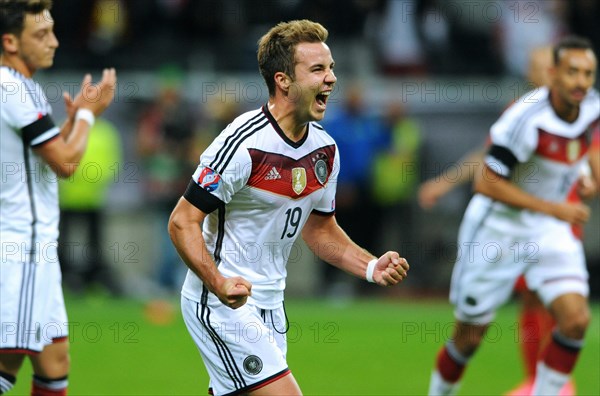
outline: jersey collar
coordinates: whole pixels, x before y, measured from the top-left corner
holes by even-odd
[[[278,124],[268,109],[268,105],[264,104],[262,107],[263,112],[268,119],[274,129],[277,133],[284,141],[287,144],[294,148],[298,148],[302,146],[305,141],[307,140],[309,132],[309,123],[307,123],[306,132],[302,139],[297,142],[295,142],[288,138]]]

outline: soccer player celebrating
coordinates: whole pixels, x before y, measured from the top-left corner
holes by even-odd
[[[300,395],[301,391],[286,362],[286,315],[283,303],[286,277],[286,261],[291,246],[299,234],[320,258],[356,276],[383,286],[395,285],[406,277],[409,264],[396,252],[390,251],[377,258],[355,244],[337,224],[334,216],[336,179],[339,171],[339,154],[335,143],[317,122],[324,117],[328,98],[337,80],[333,72],[334,62],[329,48],[325,43],[329,32],[321,25],[307,20],[279,23],[260,39],[258,50],[259,68],[268,88],[269,100],[263,107],[239,116],[219,135],[202,155],[188,188],[171,215],[169,230],[173,242],[189,269],[182,291],[182,309],[186,325],[200,352],[210,377],[210,389],[216,395],[246,393],[266,395]]]
[[[585,223],[589,217],[589,208],[583,204],[566,202],[566,197],[586,161],[592,130],[599,119],[600,103],[598,92],[592,89],[598,62],[588,40],[568,36],[554,47],[550,86],[527,94],[510,107],[491,128],[491,146],[484,161],[483,170],[475,181],[475,195],[466,211],[459,233],[459,246],[464,250],[457,260],[452,277],[450,297],[455,306],[456,328],[454,335],[439,352],[430,384],[429,395],[455,394],[464,369],[477,349],[497,308],[509,299],[515,280],[523,273],[529,288],[535,290],[556,321],[556,327],[538,362],[532,394],[556,395],[568,380],[576,362],[590,318],[587,298],[589,293],[588,278],[582,244],[572,233],[570,225]]]
[[[68,119],[61,128],[54,125],[49,104],[41,88],[32,78],[36,70],[51,67],[58,42],[53,32],[54,22],[50,14],[51,0],[0,0],[0,83],[1,89],[0,120],[2,175],[0,194],[0,230],[2,249],[0,268],[0,332],[0,395],[12,389],[25,356],[29,355],[34,371],[31,395],[66,395],[69,358],[67,335],[67,319],[61,286],[61,274],[56,250],[59,217],[57,177],[67,177],[73,173],[86,148],[89,130],[95,119],[112,102],[117,77],[113,69],[105,70],[101,82],[93,86],[89,74],[84,78],[81,90],[73,100],[68,94],[64,95]]]

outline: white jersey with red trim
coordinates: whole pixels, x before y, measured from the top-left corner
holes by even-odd
[[[31,149],[59,136],[60,130],[54,124],[51,117],[51,108],[40,85],[16,71],[7,67],[0,67],[0,122],[2,177],[0,192],[0,234],[2,238],[2,260],[28,261],[35,257],[30,257],[32,248],[39,254],[47,256],[57,261],[55,253],[59,218],[57,176],[45,162]]]
[[[293,265],[301,253],[294,248],[293,244],[311,213],[330,215],[334,214],[336,182],[339,169],[339,156],[335,142],[320,125],[313,122],[307,124],[306,134],[300,142],[293,142],[285,136],[265,105],[264,105],[261,109],[246,113],[235,119],[214,141],[200,157],[200,163],[184,196],[198,208],[209,214],[203,223],[203,236],[219,270],[225,277],[242,276],[253,284],[252,297],[258,307],[269,309],[279,306],[283,300],[287,264]],[[203,289],[202,281],[189,270],[182,291],[183,296],[200,302]]]
[[[0,283],[0,322],[2,326],[2,336],[0,340],[0,353],[37,354],[47,346],[59,340],[64,340],[68,333],[68,321],[62,293],[60,265],[58,261],[57,246],[59,216],[57,176],[45,162],[31,149],[58,137],[60,132],[51,119],[51,108],[39,84],[12,69],[0,66],[0,129],[2,176],[0,191],[0,232],[1,242]]]
[[[544,87],[526,94],[505,111],[499,119],[491,128],[491,147],[485,161],[490,168],[500,175],[508,178],[524,191],[547,201],[564,202],[572,185],[576,182],[583,164],[587,161],[587,152],[590,146],[592,131],[599,121],[600,101],[597,90],[591,90],[581,104],[579,114],[574,122],[568,123],[557,116],[550,102],[550,90]],[[553,227],[564,223],[551,216],[528,210],[519,209],[494,200],[490,205],[485,217],[485,225],[517,235],[533,235],[547,232],[549,227]]]

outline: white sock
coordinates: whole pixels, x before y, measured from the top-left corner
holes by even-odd
[[[456,395],[459,385],[459,382],[453,383],[448,382],[442,378],[438,371],[439,370],[434,370],[431,376],[429,389],[428,396]]]
[[[538,362],[536,370],[536,375],[531,394],[543,396],[550,395],[558,395],[563,386],[568,382],[570,375],[551,369],[542,362]]]

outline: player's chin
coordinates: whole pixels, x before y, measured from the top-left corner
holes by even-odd
[[[49,59],[45,61],[39,63],[41,64],[36,68],[39,69],[46,69],[52,67],[54,62],[53,58]]]
[[[314,111],[312,112],[311,113],[311,117],[312,121],[322,121],[325,115],[325,111]]]
[[[325,115],[326,111],[326,106],[315,102],[312,106],[310,113],[311,117],[316,121],[319,121],[323,119]]]
[[[245,305],[246,301],[245,300],[243,301],[236,301],[232,303],[229,304],[229,307],[235,310]]]

